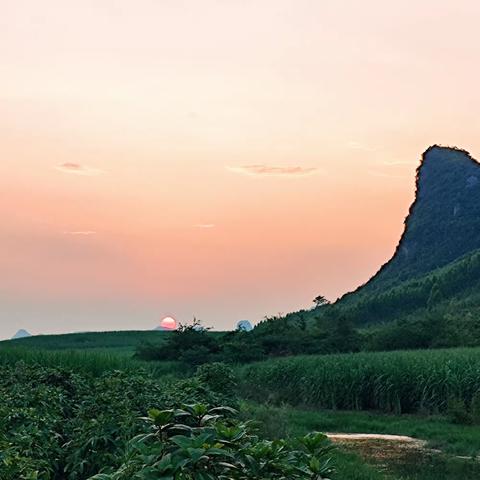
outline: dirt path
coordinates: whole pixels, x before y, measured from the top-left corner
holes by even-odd
[[[326,433],[327,437],[334,442],[352,449],[356,451],[366,459],[384,460],[389,459],[399,459],[408,455],[418,453],[441,454],[441,450],[427,448],[427,441],[408,436],[385,434],[345,433]],[[480,462],[480,454],[478,457],[460,456],[454,456],[455,458],[463,460],[470,460],[475,459]]]
[[[407,436],[384,434],[344,433],[327,433],[326,435],[334,442],[354,450],[366,459],[373,459],[377,462],[383,463],[388,460],[400,460],[415,453],[425,452],[427,441]]]
[[[377,434],[355,433],[328,433],[326,434],[332,441],[341,443],[344,442],[350,442],[368,440],[382,440],[388,442],[397,442],[410,444],[413,447],[420,448],[424,448],[427,442],[424,440],[417,439],[412,437],[406,436],[387,434]]]

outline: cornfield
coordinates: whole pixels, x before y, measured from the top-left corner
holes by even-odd
[[[239,369],[244,396],[257,400],[323,409],[374,410],[397,413],[440,413],[446,411],[449,401],[455,399],[469,404],[476,393],[480,392],[480,349],[461,349],[365,353],[294,357],[271,360],[250,365]]]
[[[29,365],[37,365],[43,367],[53,367],[62,368],[85,374],[96,376],[115,370],[134,373],[140,371],[147,371],[155,376],[172,375],[183,376],[182,367],[175,362],[143,362],[123,354],[119,354],[114,351],[64,350],[55,351],[38,348],[12,347],[0,346],[0,365],[13,365],[19,362]]]

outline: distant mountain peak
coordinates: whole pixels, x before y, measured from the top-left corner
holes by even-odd
[[[394,282],[406,280],[428,272],[445,265],[480,247],[480,164],[465,150],[455,147],[448,147],[433,145],[424,152],[416,176],[416,196],[405,221],[405,229],[393,256],[363,288],[369,289],[379,289],[391,286]]]
[[[430,175],[435,174],[446,175],[450,176],[452,173],[459,174],[463,173],[459,169],[466,168],[466,174],[468,169],[476,170],[480,165],[470,154],[468,151],[455,147],[446,147],[435,145],[430,147],[423,153],[419,167],[417,169],[417,194],[423,183],[428,183],[432,181]],[[478,171],[475,173],[478,175]]]
[[[12,338],[12,340],[17,339],[29,337],[32,335],[25,329],[21,329],[16,332],[16,333]]]

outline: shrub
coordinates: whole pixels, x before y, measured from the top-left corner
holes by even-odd
[[[222,394],[212,391],[206,383],[197,377],[177,382],[166,383],[155,379],[145,371],[140,370],[136,372],[112,371],[96,376],[73,372],[69,370],[19,362],[12,366],[0,365],[0,480],[83,480],[102,471],[112,471],[121,465],[127,442],[133,437],[146,432],[146,424],[139,419],[146,409],[174,407],[186,402],[205,402],[218,405],[225,398]],[[235,399],[231,398],[229,403],[234,404]]]
[[[448,401],[447,413],[452,423],[464,425],[468,425],[472,424],[472,417],[466,408],[465,401],[457,398],[453,398]]]
[[[186,480],[216,480],[221,479],[240,480],[311,479],[319,480],[327,478],[332,472],[330,452],[332,447],[325,435],[313,433],[291,442],[261,440],[253,434],[248,424],[240,422],[231,417],[237,412],[224,407],[210,409],[202,404],[184,406],[180,409],[161,410],[151,410],[147,419],[150,432],[136,437],[130,442],[123,464],[113,473],[97,475],[90,480],[146,480],[156,478]]]
[[[236,395],[237,381],[235,374],[232,368],[223,363],[217,362],[203,365],[197,369],[196,376],[210,388],[214,392],[220,393],[220,394],[231,397]]]
[[[471,410],[472,422],[476,425],[480,425],[480,390],[475,393],[475,394],[472,399],[471,406]]]

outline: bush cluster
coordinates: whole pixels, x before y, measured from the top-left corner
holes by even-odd
[[[237,403],[235,378],[231,369],[222,364],[203,365],[196,375],[186,380],[165,382],[154,379],[146,372],[108,371],[98,376],[18,361],[15,365],[0,365],[0,480],[86,480],[93,477],[97,480],[147,480],[155,478],[166,480],[261,479],[289,478],[296,479],[322,479],[331,472],[328,441],[321,435],[311,435],[295,443],[263,441],[256,437],[249,425],[236,420],[235,407]],[[141,419],[148,410],[150,417]]]
[[[145,429],[139,418],[149,409],[176,405],[185,401],[234,404],[232,397],[214,389],[197,377],[169,384],[160,383],[145,372],[110,371],[96,377],[70,370],[19,362],[11,366],[4,365],[0,367],[0,479],[5,480],[48,480],[59,479],[78,480],[87,478],[108,466],[116,466],[128,440]]]
[[[251,333],[239,330],[220,334],[214,334],[203,328],[199,328],[198,323],[181,327],[170,335],[163,344],[156,344],[144,343],[137,348],[136,355],[138,359],[149,361],[179,361],[188,366],[196,366],[208,363],[220,362],[234,364],[242,364],[266,359],[270,357],[306,354],[315,354],[339,352],[355,352],[359,350],[361,345],[361,337],[351,323],[341,318],[320,328],[309,329],[306,324],[299,319],[273,317],[265,319]]]
[[[259,439],[249,425],[232,418],[237,412],[233,409],[222,407],[209,409],[205,404],[183,405],[181,409],[157,410],[150,410],[149,417],[145,419],[149,427],[147,433],[135,437],[129,444],[122,465],[114,472],[97,475],[90,480],[129,480],[133,478],[140,480],[158,479],[171,480],[283,480],[287,479],[318,480],[326,479],[333,471],[330,454],[332,448],[327,438],[319,433],[313,433],[293,441],[271,441]]]

